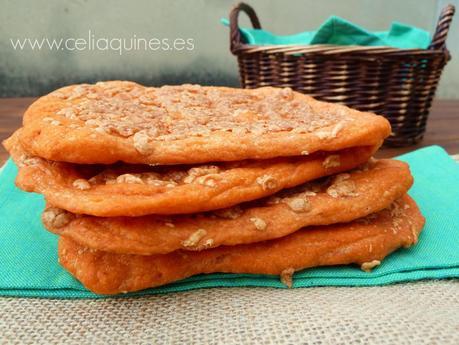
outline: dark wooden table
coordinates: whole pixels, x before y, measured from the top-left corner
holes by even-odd
[[[423,141],[418,145],[400,148],[383,148],[377,154],[378,157],[391,157],[414,150],[421,147],[437,144],[443,147],[451,154],[459,154],[459,100],[439,100],[434,102],[429,119],[428,127]],[[36,98],[4,98],[0,100],[0,141],[6,138],[16,129],[20,126],[23,112]],[[0,149],[0,164],[7,160],[8,155],[2,146]]]

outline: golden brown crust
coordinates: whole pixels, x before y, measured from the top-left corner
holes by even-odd
[[[90,290],[100,294],[114,294],[122,292],[134,291],[162,285],[197,274],[219,272],[279,275],[293,268],[296,271],[311,267],[331,265],[354,264],[363,265],[381,260],[390,253],[401,247],[408,247],[416,242],[424,223],[424,219],[414,201],[409,196],[405,196],[387,209],[351,223],[306,228],[283,238],[248,245],[228,246],[197,252],[177,251],[169,254],[148,256],[115,254],[87,249],[62,236],[59,242],[59,259],[61,264]]]
[[[285,188],[290,188],[314,179],[353,168],[367,161],[379,146],[350,148],[334,153],[318,152],[308,156],[276,158],[269,160],[217,163],[213,165],[188,167],[180,166],[151,167],[122,164],[110,167],[89,166],[50,161],[35,157],[29,157],[17,140],[24,129],[21,129],[3,143],[20,169],[16,179],[17,186],[26,191],[42,193],[50,204],[74,213],[105,217],[122,216],[138,216],[150,214],[179,214],[200,212],[228,207],[244,202],[267,196]],[[338,157],[339,165],[326,165],[327,157]]]
[[[387,207],[406,193],[413,181],[407,164],[399,161],[391,160],[379,160],[362,169],[339,175],[322,185],[310,184],[279,193],[270,198],[214,212],[197,215],[164,217],[158,216],[102,218],[97,217],[69,215],[65,220],[62,211],[51,207],[44,211],[44,227],[57,234],[70,238],[85,247],[103,251],[125,254],[137,254],[141,255],[164,254],[180,249],[191,250],[199,250],[226,245],[233,245],[257,242],[286,236],[303,227],[315,225],[324,225],[347,222],[375,213]],[[335,190],[339,190],[341,195],[335,195]],[[348,195],[343,195],[346,189]]]
[[[263,159],[288,156],[299,156],[302,152],[333,151],[356,146],[368,146],[377,144],[390,134],[390,125],[385,118],[370,113],[360,112],[341,105],[319,102],[310,97],[290,90],[267,87],[253,90],[189,85],[148,88],[132,82],[113,81],[90,85],[73,85],[55,91],[39,99],[29,107],[24,116],[24,129],[19,138],[25,149],[33,155],[52,160],[86,164],[91,163],[111,164],[120,161],[131,163],[162,164],[187,164],[220,161],[235,161],[249,159]]]

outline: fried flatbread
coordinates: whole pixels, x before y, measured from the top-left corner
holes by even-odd
[[[155,88],[124,81],[111,81],[94,84],[72,85],[60,89],[40,98],[29,107],[24,116],[24,129],[21,133],[20,140],[25,149],[33,155],[51,160],[84,164],[95,163],[111,164],[120,161],[145,164],[186,164],[293,156],[320,151],[334,151],[357,146],[369,146],[377,144],[390,134],[390,124],[384,117],[351,109],[346,106],[322,102],[287,88],[283,89],[268,87],[251,90],[221,87],[204,87],[196,85],[166,86]]]
[[[218,272],[279,275],[284,283],[291,285],[294,271],[317,266],[359,264],[363,270],[368,270],[379,264],[384,257],[400,247],[408,247],[416,242],[424,223],[424,219],[414,201],[409,196],[405,196],[387,209],[350,223],[306,228],[280,239],[237,246],[225,246],[197,252],[177,251],[169,254],[148,256],[107,253],[102,251],[91,250],[65,237],[59,239],[59,258],[61,265],[93,292],[101,294],[114,294],[145,289],[170,283],[196,274]]]
[[[28,156],[17,140],[21,130],[4,142],[6,147],[19,167],[19,172],[16,179],[17,186],[26,191],[42,193],[50,204],[74,213],[105,217],[122,216],[140,216],[150,214],[180,214],[200,212],[228,207],[274,194],[280,190],[293,187],[317,178],[351,169],[367,161],[382,143],[372,147],[358,147],[346,149],[333,153],[320,151],[307,156],[275,158],[268,160],[233,162],[224,162],[193,166],[160,166],[134,165],[122,163],[110,166],[86,165],[49,161],[41,158]]]
[[[285,190],[271,197],[231,208],[195,215],[184,215],[165,217],[157,216],[104,218],[72,214],[60,209],[49,207],[43,213],[43,223],[48,230],[71,239],[86,247],[103,251],[125,254],[137,254],[141,255],[164,254],[180,249],[189,250],[201,250],[226,245],[233,245],[250,243],[273,239],[288,235],[303,227],[314,225],[324,225],[347,222],[375,213],[387,207],[406,193],[412,184],[413,180],[407,164],[399,161],[391,160],[381,160],[366,164],[363,170],[359,169],[335,176],[324,181],[311,183],[289,190]]]

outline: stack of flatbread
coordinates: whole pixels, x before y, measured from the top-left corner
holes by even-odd
[[[371,157],[390,133],[390,125],[385,118],[370,113],[360,112],[341,105],[325,103],[286,88],[281,89],[268,87],[250,90],[192,85],[147,87],[131,82],[114,81],[64,87],[38,99],[24,114],[23,126],[3,143],[20,169],[15,184],[25,191],[43,194],[48,204],[41,217],[45,228],[59,236],[59,263],[92,291],[101,294],[123,293],[167,284],[193,275],[220,272],[279,275],[282,282],[288,286],[294,285],[294,272],[316,266],[357,264],[367,271],[380,264],[382,259],[396,249],[415,244],[425,222],[414,201],[406,194],[413,181],[407,164],[394,160],[376,160]]]

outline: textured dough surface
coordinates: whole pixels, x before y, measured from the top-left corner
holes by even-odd
[[[44,211],[43,222],[48,230],[71,239],[86,247],[98,250],[123,254],[137,254],[141,255],[164,254],[180,249],[189,250],[201,250],[226,245],[233,245],[257,242],[283,237],[301,228],[313,225],[324,225],[347,222],[375,213],[387,207],[406,193],[412,184],[413,180],[407,164],[396,160],[381,160],[366,164],[365,169],[358,169],[328,179],[322,183],[311,183],[278,193],[272,197],[227,209],[195,215],[182,215],[166,217],[156,216],[103,218],[90,216],[69,214],[62,210],[51,207]],[[56,222],[56,217],[60,217],[60,221]]]
[[[351,169],[367,161],[382,143],[370,147],[359,147],[344,149],[338,152],[318,152],[307,156],[283,157],[266,160],[216,163],[197,166],[167,166],[155,167],[144,165],[119,164],[111,166],[92,166],[50,161],[35,157],[31,157],[17,141],[23,129],[21,129],[3,143],[20,169],[15,184],[24,191],[42,193],[49,204],[76,213],[103,217],[126,216],[139,216],[151,214],[182,214],[199,212],[223,208],[271,195],[285,188],[290,188],[320,177],[337,173]]]
[[[358,264],[366,269],[372,267],[390,253],[401,247],[408,247],[417,242],[418,236],[424,224],[424,219],[414,201],[406,195],[393,204],[387,209],[350,223],[306,228],[280,239],[245,245],[227,246],[196,252],[177,251],[169,254],[146,256],[108,253],[88,249],[65,237],[59,239],[59,260],[62,266],[83,283],[86,288],[98,294],[113,294],[139,290],[162,285],[201,273],[221,272],[280,275],[285,280],[295,271],[316,266]]]
[[[119,161],[148,164],[187,164],[220,161],[238,161],[248,159],[263,159],[288,156],[298,156],[305,152],[334,151],[356,146],[370,146],[378,143],[390,134],[390,124],[384,117],[351,109],[346,106],[322,102],[291,90],[266,87],[252,90],[221,87],[203,87],[196,85],[166,86],[160,88],[146,87],[128,81],[110,81],[90,85],[86,84],[66,86],[40,98],[29,107],[24,116],[20,140],[25,149],[33,155],[51,160],[87,164],[99,163],[110,164]]]

